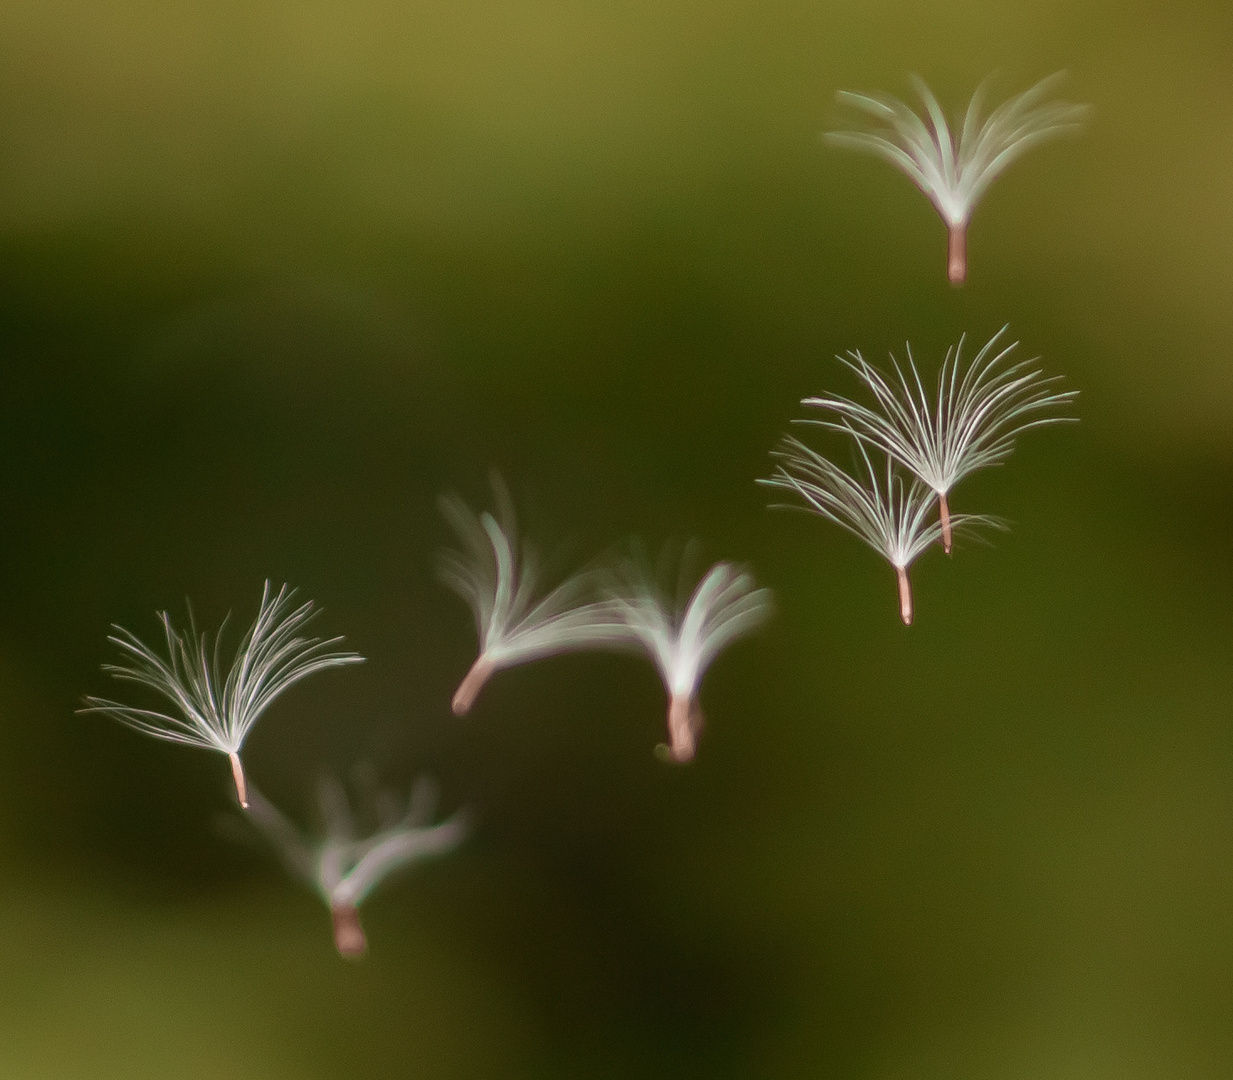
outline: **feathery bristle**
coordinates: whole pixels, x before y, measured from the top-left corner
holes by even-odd
[[[571,650],[610,647],[629,643],[629,631],[612,601],[597,596],[598,573],[592,569],[580,572],[538,597],[538,564],[529,552],[519,556],[518,535],[511,508],[498,485],[498,503],[504,503],[503,522],[486,512],[477,515],[457,496],[442,496],[439,507],[462,541],[466,552],[447,550],[440,554],[440,579],[467,602],[475,615],[481,654],[454,697],[453,708],[460,715],[468,711],[486,679],[497,670]]]
[[[978,88],[969,103],[957,141],[935,96],[925,83],[913,75],[913,83],[925,108],[924,118],[899,99],[886,95],[839,91],[839,100],[861,111],[883,126],[873,131],[834,131],[825,136],[832,144],[872,152],[905,173],[930,200],[949,229],[948,277],[954,285],[966,280],[966,228],[975,207],[995,178],[1027,150],[1046,140],[1079,129],[1087,106],[1042,101],[1064,76],[1060,71],[1000,105],[982,122],[980,116],[983,87]]]
[[[126,655],[127,663],[103,665],[103,670],[119,680],[144,686],[171,702],[176,711],[164,712],[125,705],[108,699],[89,696],[80,712],[106,714],[137,730],[160,739],[219,751],[229,756],[240,801],[245,802],[244,777],[238,754],[250,730],[273,701],[297,682],[320,670],[363,662],[361,655],[335,648],[344,638],[302,637],[299,632],[317,615],[310,601],[292,608],[295,591],[284,584],[275,596],[266,581],[257,618],[241,640],[231,666],[224,677],[219,659],[224,626],[212,637],[198,632],[191,618],[187,631],[176,631],[167,612],[159,612],[168,652],[165,658],[139,640],[133,633],[117,625],[109,639]]]
[[[1060,377],[1044,377],[1035,360],[1003,364],[1019,343],[999,344],[1007,327],[1001,328],[966,365],[962,356],[965,338],[948,350],[938,375],[936,395],[931,398],[908,346],[906,369],[891,355],[892,375],[888,375],[867,362],[857,350],[838,358],[868,389],[876,402],[873,409],[840,395],[805,398],[802,405],[835,414],[837,420],[801,420],[865,439],[909,470],[939,496],[945,496],[964,477],[977,470],[1001,463],[1012,453],[1016,437],[1032,428],[1075,420],[1071,416],[1042,414],[1072,404],[1078,392],[1055,390]]]
[[[248,818],[268,838],[290,872],[318,893],[331,910],[336,947],[341,955],[356,959],[367,951],[367,941],[357,912],[361,903],[383,879],[404,866],[453,849],[464,839],[468,828],[467,815],[461,811],[435,825],[428,824],[435,804],[435,786],[422,780],[415,786],[402,814],[362,840],[355,837],[351,808],[342,786],[333,780],[322,785],[320,796],[322,815],[327,823],[327,837],[313,843],[252,785]],[[432,789],[424,799],[426,786]]]
[[[731,563],[721,562],[709,568],[681,609],[673,610],[645,572],[634,561],[626,561],[611,592],[632,635],[641,644],[659,670],[670,698],[668,721],[672,758],[678,762],[692,759],[703,721],[696,697],[703,674],[721,651],[762,624],[771,615],[771,590],[756,587],[751,573]]]

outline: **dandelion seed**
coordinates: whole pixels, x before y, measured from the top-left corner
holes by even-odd
[[[623,566],[622,583],[612,593],[631,632],[657,666],[669,695],[668,717],[669,753],[673,760],[685,763],[693,758],[704,720],[696,695],[704,672],[721,651],[762,624],[771,612],[771,591],[755,587],[751,573],[726,561],[714,565],[699,582],[686,604],[674,611],[637,563],[630,561]]]
[[[352,811],[342,786],[332,779],[323,783],[318,796],[327,833],[324,839],[316,843],[306,840],[298,829],[255,788],[250,788],[249,818],[275,847],[289,870],[321,896],[330,909],[336,947],[343,957],[358,958],[367,951],[367,941],[359,916],[359,906],[381,881],[403,866],[455,849],[467,833],[467,820],[462,810],[443,822],[430,826],[436,800],[436,787],[430,780],[420,779],[403,809],[390,799],[375,800],[380,827],[362,840],[357,837]]]
[[[772,454],[779,462],[772,476],[758,482],[793,492],[803,500],[806,509],[828,518],[862,540],[889,561],[896,572],[902,622],[909,626],[913,620],[913,606],[909,569],[916,558],[941,536],[942,524],[929,521],[934,495],[917,479],[907,481],[893,470],[893,458],[887,457],[883,477],[875,468],[862,438],[849,428],[865,480],[859,480],[795,438],[785,436],[779,449]],[[969,530],[981,526],[1001,527],[999,520],[983,515],[953,515],[951,525],[954,530]]]
[[[176,631],[167,612],[158,613],[166,637],[167,657],[161,656],[119,625],[108,639],[124,653],[126,663],[103,665],[103,671],[120,680],[146,686],[174,704],[175,713],[165,713],[89,696],[80,712],[106,714],[137,730],[160,739],[219,751],[229,758],[240,804],[247,807],[246,781],[239,754],[248,733],[272,702],[292,685],[320,670],[363,662],[361,655],[335,650],[344,638],[300,637],[299,632],[315,615],[311,601],[292,608],[295,591],[283,585],[275,596],[266,581],[257,618],[242,639],[230,669],[224,678],[220,665],[221,639],[226,620],[211,642],[209,634],[199,634],[191,618],[186,632]]]
[[[965,338],[948,350],[939,374],[936,397],[931,401],[908,346],[906,371],[891,355],[893,375],[888,375],[866,362],[857,350],[839,358],[873,394],[877,408],[870,408],[841,396],[805,398],[801,404],[835,413],[839,421],[804,421],[841,431],[855,431],[913,473],[935,493],[938,501],[943,548],[950,554],[953,534],[949,502],[950,492],[961,479],[977,470],[1001,463],[1012,453],[1016,437],[1030,428],[1076,420],[1069,416],[1040,414],[1072,403],[1078,392],[1053,390],[1061,377],[1043,377],[1035,359],[1002,365],[1018,345],[1016,341],[1002,348],[1000,340],[1008,327],[1001,328],[966,365],[961,357]]]
[[[982,86],[971,98],[956,145],[937,98],[920,78],[911,77],[926,110],[926,118],[917,115],[906,103],[887,95],[871,95],[841,91],[837,97],[887,126],[872,132],[831,132],[826,135],[831,143],[872,152],[904,172],[928,197],[948,227],[948,280],[958,286],[967,278],[966,234],[971,215],[990,184],[1010,163],[1036,144],[1079,128],[1087,106],[1042,101],[1065,75],[1059,72],[1000,105],[981,123]]]
[[[451,706],[456,715],[467,714],[487,679],[501,669],[572,650],[620,645],[630,640],[628,630],[611,600],[593,598],[596,573],[581,571],[537,599],[539,568],[533,554],[524,551],[519,559],[517,530],[513,510],[503,485],[493,477],[500,519],[485,511],[477,516],[458,496],[442,496],[439,507],[466,547],[465,553],[446,550],[440,556],[440,575],[444,583],[468,602],[476,619],[480,648],[479,655],[455,693]]]

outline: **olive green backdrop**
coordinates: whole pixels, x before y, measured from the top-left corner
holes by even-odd
[[[1225,3],[829,2],[825,0],[225,0],[172,3],[8,0],[0,25],[0,1073],[25,1080],[744,1077],[866,1080],[1216,1080],[1233,1072],[1233,730],[1230,726],[1233,487],[1233,20]],[[154,611],[192,598],[202,624],[252,617],[266,576],[299,585],[370,663],[316,677],[277,702],[245,752],[255,782],[308,822],[317,777],[370,761],[396,786],[427,770],[442,779],[444,809],[472,805],[478,826],[463,851],[389,882],[365,908],[372,953],[359,965],[335,957],[324,907],[237,833],[226,761],[72,713],[83,694],[117,692],[98,671],[112,620],[154,638]],[[832,354],[856,346],[876,360],[908,339],[929,371],[963,331],[982,341],[1007,321],[1024,349],[1081,391],[1079,425],[1031,433],[1008,463],[961,486],[953,505],[1006,516],[1012,532],[917,564],[917,625],[899,625],[891,569],[833,525],[764,508],[767,453],[805,395],[847,386]],[[745,559],[778,596],[774,623],[720,658],[702,688],[709,726],[692,767],[658,763],[665,700],[652,666],[631,656],[569,656],[500,674],[462,722],[447,704],[475,649],[469,613],[433,580],[433,551],[448,539],[433,500],[448,487],[480,502],[492,465],[508,478],[531,536],[583,559],[634,533],[652,546],[697,537],[704,557]],[[923,74],[953,113],[991,70],[995,101],[1065,67],[1065,96],[1094,105],[1085,134],[1035,150],[995,184],[972,224],[970,285],[946,286],[943,227],[923,197],[883,162],[823,146],[839,87],[909,94],[908,72]]]

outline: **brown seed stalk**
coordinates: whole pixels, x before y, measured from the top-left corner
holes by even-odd
[[[966,224],[950,225],[948,229],[948,262],[947,269],[948,279],[953,286],[962,286],[966,280],[967,270],[966,239]]]
[[[482,654],[474,663],[458,688],[452,700],[452,710],[455,715],[462,716],[469,712],[483,686],[495,670],[493,663]]]
[[[368,951],[366,937],[359,919],[357,908],[351,904],[342,903],[331,906],[335,944],[340,955],[349,958],[360,958]]]
[[[947,495],[943,493],[938,496],[940,522],[941,526],[943,547],[946,554],[950,555],[952,551],[953,539],[953,533]]]
[[[245,774],[238,753],[232,752],[228,755],[232,767],[233,777],[239,802],[242,808],[248,809],[249,805]]]
[[[703,715],[696,699],[685,695],[673,694],[670,699],[668,714],[668,727],[670,743],[670,752],[673,760],[682,763],[690,761],[695,756],[697,739],[704,722]]]
[[[913,618],[913,607],[910,581],[906,567],[897,566],[896,569],[902,622],[906,625],[911,625]]]

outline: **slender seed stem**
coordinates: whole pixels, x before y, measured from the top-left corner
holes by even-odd
[[[343,904],[331,905],[335,944],[340,955],[350,958],[359,958],[367,952],[367,943],[365,934],[359,919],[357,908],[353,904]]]
[[[960,286],[965,282],[967,273],[966,238],[966,224],[948,226],[948,279],[953,286]]]
[[[906,625],[911,625],[913,618],[913,607],[910,581],[906,567],[896,567],[902,621]]]
[[[495,669],[491,661],[482,654],[474,663],[458,688],[452,700],[452,710],[455,715],[461,716],[468,713],[482,688]]]
[[[703,715],[697,702],[693,697],[673,693],[670,699],[668,714],[668,725],[671,755],[674,760],[682,763],[690,761],[695,755],[697,738],[703,723]]]
[[[232,767],[233,777],[239,801],[242,808],[248,809],[249,805],[247,793],[246,779],[240,759],[237,752],[232,752],[228,755]]]
[[[940,522],[942,531],[942,542],[945,553],[950,555],[952,551],[953,539],[953,534],[947,494],[942,492],[938,497]]]

